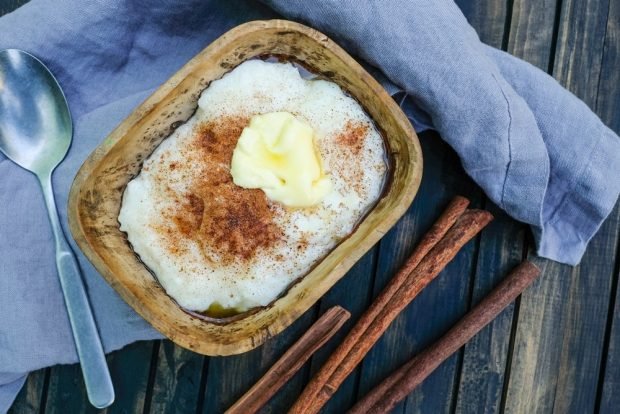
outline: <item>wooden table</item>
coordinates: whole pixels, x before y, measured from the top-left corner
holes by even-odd
[[[135,412],[219,413],[241,395],[325,309],[337,303],[352,311],[355,320],[384,285],[443,206],[454,194],[464,194],[473,200],[473,205],[494,211],[498,219],[474,242],[469,244],[435,282],[424,291],[398,319],[328,405],[326,412],[341,413],[391,370],[440,336],[525,256],[531,255],[532,242],[529,230],[502,214],[465,175],[454,152],[434,133],[424,133],[421,138],[424,154],[424,177],[419,194],[403,220],[315,306],[286,331],[258,349],[237,357],[204,357],[177,347],[167,340],[134,344],[107,357],[117,392],[117,402],[106,412]],[[541,260],[543,276],[488,327],[445,363],[399,406],[395,412],[447,413],[455,412],[472,413],[620,413],[620,294],[618,288],[620,257],[619,248],[620,210],[617,206],[592,242],[580,266],[575,268]],[[558,81],[584,100],[614,130],[620,133],[620,0],[461,0],[460,6],[484,42],[508,51],[551,73]],[[76,413],[95,410],[88,405],[78,365],[53,367],[32,373],[10,412],[14,413]],[[319,367],[337,341],[331,341],[277,396],[264,412],[282,413],[289,407],[313,372]],[[0,14],[6,13],[24,0],[0,0]]]

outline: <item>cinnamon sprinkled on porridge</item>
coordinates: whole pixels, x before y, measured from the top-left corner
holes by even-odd
[[[212,250],[219,258],[223,264],[229,264],[239,260],[246,261],[252,258],[258,250],[271,248],[283,238],[282,228],[274,221],[274,214],[264,193],[260,190],[239,188],[233,182],[228,168],[237,139],[247,122],[245,118],[224,118],[217,121],[201,124],[194,132],[194,139],[191,145],[180,150],[185,160],[191,160],[196,169],[196,174],[184,199],[178,200],[177,208],[166,213],[170,215],[170,225],[175,227],[185,238],[200,245],[203,251]],[[178,240],[171,240],[167,248],[173,248]]]
[[[359,122],[347,121],[343,130],[336,138],[336,142],[340,145],[350,150],[353,154],[357,155],[363,149],[364,145],[365,139],[371,126],[371,124],[363,122]]]
[[[384,143],[368,116],[357,103],[333,83],[321,80],[303,80],[293,65],[255,60],[246,62],[203,91],[197,112],[167,138],[145,162],[140,174],[129,183],[124,194],[119,220],[134,250],[157,277],[164,288],[181,306],[193,311],[204,311],[214,307],[241,311],[273,301],[294,281],[305,274],[323,257],[352,232],[359,221],[380,197],[386,172]],[[243,188],[234,184],[230,169],[232,156],[240,135],[254,115],[285,110],[312,127],[323,168],[333,182],[333,189],[320,203],[309,207],[291,208],[268,198],[263,190]]]

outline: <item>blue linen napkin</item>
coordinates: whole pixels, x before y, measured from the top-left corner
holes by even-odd
[[[577,264],[587,244],[617,200],[620,181],[604,179],[620,176],[620,140],[581,102],[543,72],[503,52],[483,45],[452,0],[331,1],[311,2],[274,0],[267,3],[284,16],[304,21],[331,36],[353,54],[364,59],[411,96],[414,104],[408,114],[418,129],[435,128],[460,156],[464,167],[493,201],[514,217],[532,226],[540,255],[566,263]],[[18,47],[34,53],[50,66],[67,94],[75,125],[74,142],[67,158],[54,174],[56,196],[66,234],[66,200],[73,176],[90,151],[140,102],[188,60],[226,30],[245,21],[277,17],[271,9],[255,2],[237,0],[225,2],[197,0],[173,1],[89,0],[34,0],[11,14],[0,18],[0,48]],[[51,233],[35,178],[0,156],[0,316],[0,412],[7,410],[29,371],[54,364],[77,361],[56,274]],[[159,338],[158,334],[126,305],[78,252],[104,346],[108,352],[137,340]]]

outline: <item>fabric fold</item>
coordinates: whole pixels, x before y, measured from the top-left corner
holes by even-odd
[[[405,90],[414,99],[414,124],[425,126],[430,124],[458,154],[466,172],[481,186],[489,198],[514,218],[531,225],[539,255],[567,264],[578,264],[590,240],[612,209],[620,192],[620,179],[601,186],[600,175],[620,176],[620,139],[580,100],[559,85],[553,78],[537,68],[504,52],[482,44],[455,3],[450,0],[390,0],[379,7],[373,2],[361,4],[352,1],[290,2],[282,0],[265,0],[282,14],[312,25],[347,46],[384,73],[387,78]],[[598,150],[600,145],[608,151],[603,158]],[[372,22],[361,24],[368,16],[372,16]],[[375,29],[389,26],[389,31]],[[393,10],[398,10],[398,17],[394,18]]]

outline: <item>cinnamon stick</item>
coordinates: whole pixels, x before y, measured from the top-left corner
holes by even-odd
[[[429,252],[454,224],[466,209],[470,201],[464,197],[458,196],[451,201],[442,214],[420,241],[409,258],[398,272],[389,282],[384,289],[360,318],[339,346],[331,355],[311,382],[306,387],[304,392],[308,397],[316,395],[328,380],[337,366],[344,360],[346,356],[363,335],[366,330],[402,285],[406,279],[419,263],[425,255]]]
[[[317,413],[325,403],[353,370],[392,322],[423,288],[427,286],[456,255],[463,245],[473,238],[493,218],[489,212],[477,210],[467,210],[457,219],[455,224],[436,242],[437,237],[428,237],[436,243],[430,250],[427,245],[420,248],[428,251],[413,269],[406,266],[402,270],[406,273],[400,286],[396,289],[391,282],[386,289],[393,294],[379,295],[382,299],[380,308],[373,306],[375,317],[362,318],[366,325],[353,328],[356,336],[352,338],[348,336],[308,385],[291,409],[291,413]],[[413,258],[419,254],[414,251]]]
[[[400,368],[372,390],[350,410],[350,414],[373,413],[388,413],[402,400],[408,395],[443,362],[460,348],[488,324],[535,280],[540,273],[539,268],[529,261],[525,261],[516,268],[487,296],[440,339]]]
[[[272,398],[275,394],[304,364],[319,348],[329,340],[350,317],[350,312],[339,306],[334,306],[322,315],[305,333],[298,341],[294,343],[254,386],[249,390],[232,406],[227,410],[225,414],[246,414],[255,413]]]

